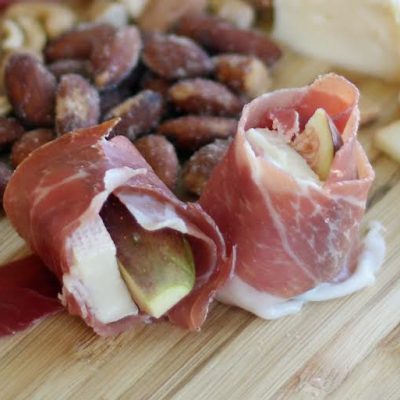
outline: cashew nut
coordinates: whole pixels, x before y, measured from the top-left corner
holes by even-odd
[[[126,9],[128,13],[131,18],[136,19],[140,17],[144,11],[149,2],[149,0],[118,0],[119,3],[123,5]]]
[[[42,51],[46,43],[46,35],[41,25],[37,20],[30,17],[21,15],[12,19],[8,18],[1,21],[0,26],[0,49],[2,50],[3,56],[12,51],[28,51],[42,58]]]
[[[107,0],[96,0],[93,4],[89,10],[88,15],[89,20],[91,21],[108,23],[118,28],[127,25],[128,21],[128,14],[126,9],[124,5],[115,2],[111,2]]]
[[[255,11],[253,7],[249,4],[242,0],[221,0],[217,2],[214,1],[214,12],[219,16],[231,22],[240,28],[250,28],[254,24],[255,18]]]
[[[36,20],[42,23],[45,31],[50,38],[53,38],[68,30],[72,29],[76,21],[76,16],[71,9],[60,4],[56,4],[45,2],[39,2],[33,3],[17,3],[9,7],[6,12],[6,17],[14,19],[22,16],[26,16]]]
[[[24,42],[22,48],[29,50],[37,54],[41,54],[44,47],[47,39],[46,34],[41,25],[37,20],[33,18],[26,15],[15,16],[15,22],[19,25],[21,29],[24,34]]]
[[[1,22],[0,28],[0,38],[1,48],[4,50],[9,50],[19,48],[23,46],[24,40],[25,38],[21,28],[16,22],[10,19],[6,19]]]
[[[0,117],[4,117],[8,115],[12,111],[12,107],[9,102],[6,96],[4,95],[0,95]]]

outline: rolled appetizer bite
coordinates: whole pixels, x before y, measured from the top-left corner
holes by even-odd
[[[205,319],[209,304],[218,289],[231,273],[232,263],[226,259],[224,242],[216,225],[200,206],[180,202],[161,181],[126,137],[117,136],[108,140],[107,136],[119,120],[112,120],[95,127],[67,134],[35,151],[17,168],[8,185],[4,198],[4,208],[17,232],[27,241],[31,248],[56,275],[62,285],[61,300],[70,313],[78,315],[100,335],[116,334],[139,322],[145,322],[165,316],[171,321],[191,330],[199,329]]]
[[[305,302],[325,300],[350,294],[374,282],[375,274],[383,262],[385,246],[378,223],[374,224],[362,242],[359,237],[360,224],[365,211],[367,196],[374,178],[374,172],[356,136],[359,118],[358,102],[359,96],[357,88],[340,76],[329,74],[318,79],[309,87],[283,90],[263,95],[250,103],[244,108],[236,136],[226,155],[214,171],[203,192],[200,203],[216,222],[223,234],[227,248],[237,247],[237,258],[235,274],[219,292],[219,300],[244,308],[263,318],[272,319],[298,312]]]

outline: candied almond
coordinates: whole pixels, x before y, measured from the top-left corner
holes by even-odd
[[[226,116],[236,115],[241,111],[242,105],[240,99],[235,95],[225,86],[220,83],[205,79],[198,78],[183,80],[176,83],[169,89],[169,99],[177,109],[188,113],[201,114],[208,114]]]
[[[117,117],[122,118],[113,130],[113,134],[126,136],[132,140],[134,140],[138,135],[148,133],[157,126],[162,116],[164,109],[164,99],[159,93],[149,90],[145,90],[128,99],[108,112],[105,119],[109,119]]]
[[[145,38],[142,58],[145,65],[152,71],[164,78],[169,79],[179,79],[207,75],[212,67],[212,63],[207,53],[192,40],[184,37],[173,35],[169,35],[158,33],[147,34]]]
[[[225,140],[217,139],[217,140],[204,146],[195,153],[192,156],[186,163],[182,172],[182,182],[185,189],[190,192],[199,196],[200,196],[214,169],[224,156],[230,144],[230,140]]]
[[[170,189],[174,189],[176,184],[179,168],[179,163],[174,146],[163,136],[157,135],[149,135],[137,139],[134,143],[136,147],[143,157],[153,169],[156,174]]]
[[[53,140],[53,131],[46,129],[38,129],[27,132],[20,139],[13,144],[11,152],[11,161],[13,166],[16,167],[27,157],[35,150],[45,144]]]
[[[7,148],[24,134],[25,130],[23,126],[14,118],[0,118],[0,150]]]
[[[226,85],[233,90],[241,93],[252,99],[265,93],[271,88],[272,82],[268,68],[263,62],[256,57],[236,54],[226,54],[215,57],[213,60],[215,65],[215,75],[218,81]]]
[[[5,163],[0,161],[0,205],[2,204],[4,193],[7,185],[10,179],[13,172],[11,168],[6,164]]]
[[[92,23],[88,24],[82,24],[73,30],[65,33],[50,42],[45,49],[45,54],[47,61],[52,62],[62,59],[88,59],[92,53],[94,44],[98,41],[104,41],[110,36],[114,34],[116,29],[111,25],[103,23]]]
[[[108,36],[103,40],[96,41],[90,59],[92,65],[95,84],[100,89],[105,89],[116,85],[129,75],[138,63],[140,54],[142,47],[142,42],[139,30],[133,26],[129,26],[117,30],[112,34]]]
[[[176,145],[178,147],[185,150],[195,150],[204,145],[218,138],[223,139],[232,136],[236,133],[238,122],[234,118],[229,118],[210,116],[201,116],[189,115],[165,121],[159,126],[158,133],[166,136],[172,140]]]
[[[24,53],[14,53],[8,60],[5,69],[5,87],[9,100],[13,107],[15,114],[26,124],[32,126],[52,126],[54,118],[54,104],[56,88],[56,80],[53,74],[33,55]]]
[[[57,89],[56,104],[56,131],[58,135],[95,125],[98,123],[100,116],[100,106],[99,95],[96,89],[85,79],[79,75],[73,74],[67,74],[62,77]]]
[[[77,74],[89,79],[91,75],[91,69],[90,64],[87,60],[71,59],[64,59],[53,62],[53,63],[48,65],[48,68],[58,80],[64,75],[69,74]]]
[[[220,18],[201,14],[195,14],[191,13],[184,16],[180,21],[176,33],[191,38],[207,49],[220,53],[236,53],[256,56],[270,66],[281,57],[281,50],[266,34],[255,30],[241,29],[226,21]]]

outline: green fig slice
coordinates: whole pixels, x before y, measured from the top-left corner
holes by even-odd
[[[107,229],[117,248],[117,256],[121,274],[135,302],[142,311],[156,318],[160,317],[192,291],[195,281],[195,267],[191,247],[183,234],[171,229],[162,229],[154,231],[149,231],[141,227],[125,207],[115,196],[111,196],[104,206],[100,214]]]
[[[323,181],[327,179],[331,168],[335,153],[342,146],[342,140],[340,134],[328,115],[323,109],[318,108],[308,121],[303,132],[298,135],[291,144],[298,153],[303,157],[314,172],[318,175],[319,179]]]

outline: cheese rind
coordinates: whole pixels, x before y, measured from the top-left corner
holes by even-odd
[[[326,60],[345,68],[362,72],[389,80],[400,81],[400,0],[394,0],[291,0],[275,0],[275,19],[274,34],[275,38],[287,44],[295,50],[308,55]]]

